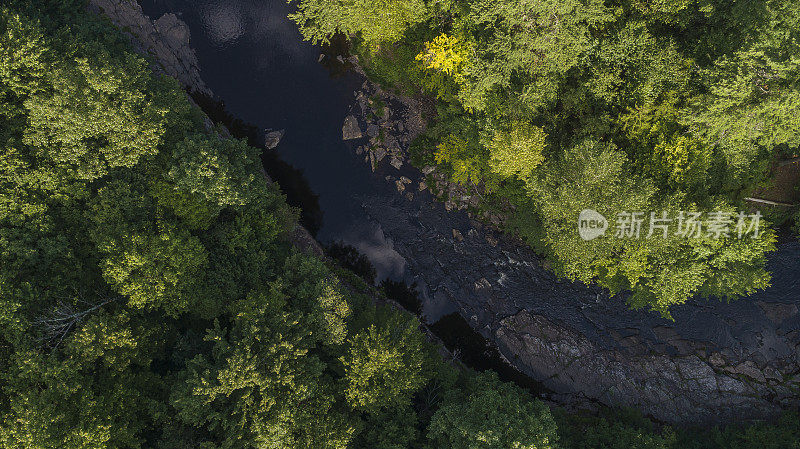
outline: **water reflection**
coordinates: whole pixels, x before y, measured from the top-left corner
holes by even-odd
[[[379,280],[387,277],[395,279],[402,278],[405,271],[406,262],[404,258],[397,253],[394,249],[391,240],[386,238],[383,231],[380,227],[370,226],[365,226],[363,230],[358,231],[352,230],[342,237],[343,241],[350,244],[363,254],[371,261],[377,272],[382,274]]]
[[[245,30],[242,12],[237,2],[225,2],[220,4],[216,3],[208,3],[200,5],[203,27],[206,33],[214,43],[220,46],[231,43],[245,34]]]
[[[347,64],[337,63],[336,54],[323,57],[324,67],[319,61],[322,50],[303,41],[296,27],[286,16],[292,11],[285,0],[147,0],[140,2],[145,13],[155,19],[168,12],[177,14],[190,28],[192,46],[196,49],[203,79],[219,99],[223,100],[228,111],[247,125],[247,139],[263,143],[264,128],[285,129],[287,133],[276,149],[262,157],[266,170],[284,189],[290,203],[303,208],[303,223],[316,232],[317,239],[324,244],[340,241],[356,248],[367,256],[376,268],[378,281],[388,277],[399,280],[405,276],[406,264],[376,223],[368,219],[358,198],[388,191],[391,187],[383,180],[385,173],[374,173],[342,140],[342,124],[352,103],[354,92],[363,81],[351,72],[345,73],[338,69]],[[337,69],[334,80],[328,68]],[[341,50],[342,46],[332,46],[331,51]]]

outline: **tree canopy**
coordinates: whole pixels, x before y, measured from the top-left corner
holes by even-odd
[[[584,209],[600,210],[609,220],[632,207],[643,214],[685,211],[709,216],[721,211],[754,213],[753,204],[742,201],[755,190],[769,185],[771,166],[798,153],[800,98],[796,56],[800,39],[800,10],[795,2],[772,0],[733,2],[713,0],[640,1],[636,0],[465,0],[461,1],[427,1],[418,21],[408,21],[378,53],[367,48],[373,37],[357,26],[336,29],[350,36],[369,73],[403,91],[434,96],[439,107],[426,134],[412,147],[415,160],[439,164],[453,182],[484,191],[477,212],[493,211],[506,202],[509,228],[548,256],[560,274],[586,282],[596,282],[614,292],[632,291],[631,306],[652,308],[669,317],[669,308],[696,296],[739,297],[770,285],[764,255],[774,249],[772,231],[787,218],[764,209],[763,233],[755,238],[712,242],[707,239],[643,239],[636,241],[582,241],[577,238],[577,215]],[[313,24],[331,19],[334,2],[303,1],[310,6],[294,15],[306,37],[329,34],[331,29]],[[372,22],[354,14],[341,21],[362,20],[365,27]],[[414,3],[396,0],[395,7]]]
[[[85,10],[82,1],[53,0],[38,2],[11,0],[0,6],[0,342],[0,448],[255,449],[509,447],[613,447],[614,441],[636,441],[637,434],[676,449],[702,443],[704,448],[798,447],[797,415],[790,415],[776,425],[758,425],[745,429],[719,429],[675,443],[671,430],[642,429],[626,420],[600,421],[561,416],[516,386],[444,361],[425,337],[416,318],[401,310],[373,304],[374,290],[334,264],[293,248],[289,236],[297,224],[297,212],[288,207],[278,187],[265,179],[258,164],[257,150],[205,128],[202,117],[175,81],[151,73],[145,61],[133,53],[119,32]],[[521,135],[498,129],[500,146],[549,138],[533,124]],[[622,153],[609,144],[585,143],[580,151],[600,151],[612,175],[619,167]],[[499,158],[500,169],[521,179],[535,176]],[[589,169],[571,159],[566,162],[578,174]],[[736,282],[721,277],[714,281],[722,286]],[[736,263],[735,257],[713,263]],[[481,173],[489,172],[484,158]]]

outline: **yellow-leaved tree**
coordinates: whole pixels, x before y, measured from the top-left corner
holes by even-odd
[[[524,181],[529,176],[532,170],[544,161],[543,151],[546,146],[546,140],[547,134],[540,128],[525,122],[514,121],[508,131],[496,131],[492,139],[487,145],[490,152],[490,166],[492,171],[506,178],[515,176]]]

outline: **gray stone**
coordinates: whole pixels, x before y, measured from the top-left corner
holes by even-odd
[[[355,116],[350,115],[345,118],[342,130],[343,140],[348,140],[359,139],[363,137],[358,121]]]
[[[378,137],[380,133],[380,129],[376,124],[372,123],[371,123],[367,125],[367,130],[366,132],[369,137],[374,138],[378,138]]]
[[[778,325],[782,324],[783,321],[798,314],[798,307],[796,304],[776,303],[768,303],[761,301],[757,302],[757,303],[764,313],[766,317]]]
[[[265,147],[268,149],[272,149],[276,148],[285,134],[285,130],[280,130],[274,131],[267,128],[265,138]]]
[[[104,15],[128,36],[133,46],[138,52],[152,57],[155,63],[154,69],[175,78],[187,89],[210,95],[214,95],[201,78],[197,56],[190,44],[190,34],[188,26],[174,14],[168,13],[153,21],[144,14],[138,2],[121,0],[90,0],[88,7],[91,11]]]
[[[390,163],[395,169],[399,170],[403,165],[403,164],[402,160],[401,160],[395,156],[393,156],[390,162]]]
[[[375,160],[378,162],[382,161],[387,154],[387,152],[385,148],[381,147],[377,147],[372,150],[375,155]]]

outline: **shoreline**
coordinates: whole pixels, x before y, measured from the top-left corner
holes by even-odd
[[[562,404],[596,401],[611,406],[632,406],[661,421],[676,423],[697,423],[776,416],[782,407],[798,405],[800,346],[800,316],[797,311],[797,300],[746,301],[725,305],[710,302],[688,304],[675,314],[679,323],[669,323],[642,312],[629,311],[623,303],[592,288],[561,281],[541,266],[538,256],[482,224],[474,221],[462,210],[433,201],[428,187],[419,189],[427,174],[402,163],[389,181],[401,191],[391,197],[379,196],[361,199],[362,207],[388,234],[420,283],[424,300],[453,303],[472,328],[499,347],[501,354],[514,366],[555,393],[547,398]],[[367,160],[390,163],[399,158],[386,148],[383,159],[363,153]],[[397,141],[396,153],[412,140],[393,136]],[[189,47],[187,33],[179,48]],[[92,0],[97,6],[114,0]],[[415,127],[403,122],[403,133]],[[404,116],[404,112],[390,111],[389,116]],[[784,261],[789,272],[796,268],[788,261]]]

